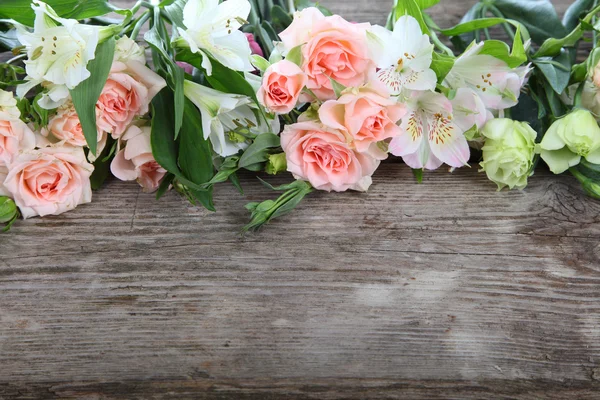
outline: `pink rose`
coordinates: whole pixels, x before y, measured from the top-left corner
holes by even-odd
[[[111,164],[111,170],[114,176],[121,180],[125,181],[136,180],[143,187],[145,192],[151,192],[157,190],[163,177],[164,177],[167,171],[158,164],[153,157],[150,139],[151,127],[144,127],[140,128],[134,125],[129,128],[122,137],[122,140],[126,141],[125,147],[117,153]]]
[[[297,46],[302,45],[303,64],[302,68],[309,78],[307,87],[313,91],[320,100],[335,99],[330,78],[346,86],[359,86],[367,81],[369,76],[376,71],[376,66],[369,53],[367,42],[367,30],[370,24],[353,24],[336,15],[325,17],[317,8],[308,8],[295,15],[293,23],[284,31],[280,35],[285,47],[288,51]]]
[[[97,124],[100,131],[111,133],[113,139],[118,139],[125,131],[132,122],[135,116],[143,115],[148,112],[150,101],[160,90],[166,86],[164,79],[138,61],[130,61],[126,62],[114,61],[108,79],[96,105]]]
[[[77,205],[90,202],[92,195],[90,181],[90,176],[93,170],[93,166],[87,162],[82,148],[67,145],[44,147],[40,149],[21,152],[9,167],[9,171],[4,183],[5,188],[12,195],[24,218],[28,218],[33,216],[56,215],[74,209]]]
[[[4,111],[0,111],[0,166],[6,166],[11,163],[18,153],[19,151],[33,149],[35,146],[35,135],[28,126],[17,117]]]
[[[262,79],[262,84],[257,94],[259,102],[271,111],[280,114],[285,114],[290,112],[295,106],[302,90],[306,84],[308,78],[300,68],[295,64],[286,60],[282,60],[268,67]]]
[[[307,180],[315,189],[330,191],[343,191],[350,189],[361,191],[366,191],[372,182],[371,177],[381,161],[365,153],[356,152],[347,142],[347,138],[341,131],[328,128],[316,122],[308,121],[286,126],[281,135],[281,144],[286,156],[288,171],[292,173],[296,179]]]
[[[68,103],[58,108],[57,113],[50,120],[47,127],[41,130],[41,134],[47,138],[50,134],[55,138],[73,146],[87,147],[87,143],[84,135],[78,115],[71,103]],[[106,143],[106,132],[98,131],[98,139],[97,154],[101,153]]]
[[[245,33],[247,40],[251,50],[251,53],[254,54],[264,57],[264,54],[259,44],[255,41],[255,36],[251,33]]]
[[[347,131],[353,139],[354,144],[359,152],[368,151],[372,144],[397,136],[401,133],[400,127],[396,124],[406,113],[406,107],[390,97],[386,89],[369,85],[359,88],[353,88],[345,91],[338,100],[328,100],[319,108],[319,117],[322,123],[331,128]]]

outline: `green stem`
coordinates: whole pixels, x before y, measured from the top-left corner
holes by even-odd
[[[11,64],[22,59],[26,58],[27,56],[27,54],[21,54],[12,58],[7,61],[6,60],[6,64]]]
[[[501,24],[507,35],[512,39],[510,40],[514,40],[515,34],[511,27],[511,25],[507,23],[503,23]],[[496,17],[501,18],[505,18],[498,8],[493,5],[488,5],[488,10]]]
[[[130,38],[133,40],[135,40],[139,34],[139,32],[143,26],[150,18],[151,14],[151,10],[146,10],[142,15],[138,21],[136,23],[131,33]]]
[[[430,32],[430,36],[435,46],[440,50],[444,52],[448,55],[454,57],[454,53],[451,49],[441,42],[436,33],[432,30]]]

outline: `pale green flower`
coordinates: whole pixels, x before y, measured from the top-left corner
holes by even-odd
[[[539,146],[538,152],[540,152],[542,158],[553,173],[559,174],[565,171],[570,167],[578,165],[582,156],[588,161],[594,164],[600,164],[600,128],[592,114],[589,111],[580,109],[572,112],[563,118],[553,123],[546,133]]]
[[[499,190],[506,186],[510,188],[523,189],[527,184],[527,178],[532,174],[533,160],[535,153],[535,144],[536,132],[526,123],[503,118],[493,119],[486,124],[481,132],[485,139],[485,144],[482,149],[483,153],[483,161],[480,165],[490,179],[497,184]]]

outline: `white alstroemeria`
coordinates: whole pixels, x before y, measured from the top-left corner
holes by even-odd
[[[461,56],[457,58],[452,68],[444,80],[445,85],[453,89],[467,87],[475,91],[481,98],[487,108],[493,110],[500,110],[512,107],[517,104],[521,88],[526,82],[527,75],[532,69],[528,66],[510,68],[504,61],[490,55],[480,53],[484,44],[483,42],[472,44]]]
[[[202,126],[205,139],[210,139],[214,152],[224,157],[232,155],[248,147],[248,142],[243,135],[247,133],[254,135],[266,132],[279,131],[278,121],[276,117],[269,126],[261,119],[259,120],[254,112],[256,108],[250,98],[243,95],[225,93],[185,80],[184,85],[184,95],[198,107],[202,116]]]
[[[81,24],[76,20],[60,18],[51,7],[42,2],[36,2],[31,5],[36,14],[33,32],[29,32],[21,26],[18,26],[18,39],[26,48],[28,58],[25,62],[27,75],[35,84],[47,81],[57,85],[63,85],[72,90],[81,82],[89,77],[90,73],[86,67],[89,61],[95,58],[95,51],[100,38],[100,27]]]
[[[145,50],[144,47],[139,45],[133,40],[127,36],[123,36],[117,40],[115,44],[115,48],[114,61],[120,61],[124,63],[131,61],[137,61],[144,65],[146,64]]]
[[[386,84],[393,95],[398,95],[407,90],[419,91],[432,90],[436,87],[437,78],[435,72],[430,67],[432,60],[433,45],[429,42],[429,36],[423,33],[416,19],[410,16],[402,16],[396,22],[392,33],[384,27],[375,25],[371,29],[369,37],[372,42],[378,42],[380,48],[373,51],[376,55],[376,63],[380,70],[376,73],[379,80]]]
[[[209,56],[214,58],[225,66],[237,71],[254,71],[250,61],[251,51],[246,35],[238,30],[246,21],[251,10],[251,6],[248,0],[228,0],[219,4],[219,0],[189,0],[184,7],[183,22],[187,29],[177,28],[181,37],[176,40],[175,45],[189,47],[190,51],[201,54],[202,58],[202,67],[211,75],[212,67]]]
[[[464,135],[464,126],[469,126],[469,122],[457,121],[453,113],[452,103],[443,94],[430,91],[413,93],[407,104],[409,112],[401,121],[402,133],[391,140],[388,150],[394,155],[402,157],[406,164],[413,168],[435,169],[445,163],[452,167],[460,167],[466,165],[470,155],[468,143]]]
[[[486,109],[485,105],[479,96],[472,90],[468,88],[459,88],[456,92],[454,97],[451,101],[454,121],[461,130],[466,131],[473,129],[479,130],[485,125],[487,121],[493,118],[491,112]]]
[[[21,113],[17,106],[17,102],[13,95],[13,93],[9,91],[5,91],[0,89],[0,113],[5,113],[13,117],[19,118]]]

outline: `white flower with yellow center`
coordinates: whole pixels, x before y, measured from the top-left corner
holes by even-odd
[[[219,0],[189,0],[184,7],[183,22],[187,29],[177,28],[181,37],[175,41],[176,46],[187,47],[194,53],[199,53],[202,57],[202,66],[211,76],[212,68],[209,57],[213,57],[228,68],[238,71],[253,71],[254,67],[250,63],[251,50],[246,35],[238,29],[245,23],[252,8],[248,0],[227,0],[219,4]]]

